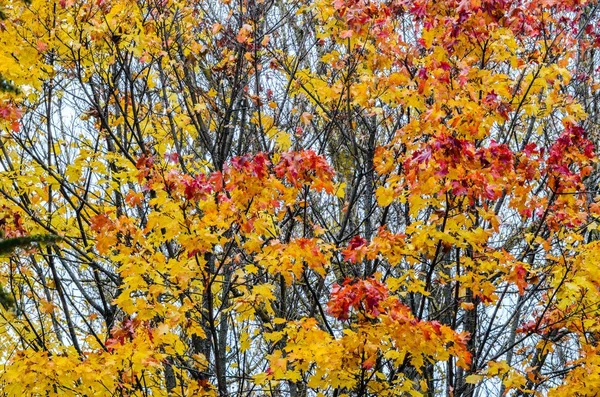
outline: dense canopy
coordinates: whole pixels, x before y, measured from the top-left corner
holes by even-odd
[[[600,171],[598,165],[600,2],[579,0],[7,0],[0,2],[0,235],[6,248],[0,258],[0,394],[7,396],[447,396],[597,396],[600,392]]]

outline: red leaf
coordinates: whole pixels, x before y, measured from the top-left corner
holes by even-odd
[[[351,307],[361,311],[365,314],[374,317],[378,316],[381,312],[380,302],[388,296],[387,286],[372,278],[365,280],[356,280],[346,279],[341,287],[337,284],[333,286],[328,307],[329,312],[336,318],[341,320],[345,320],[349,318],[349,312]]]

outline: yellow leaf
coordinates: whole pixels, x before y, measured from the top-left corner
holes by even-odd
[[[337,184],[335,194],[336,197],[340,199],[344,199],[347,185],[345,182],[344,182]]]
[[[476,384],[480,382],[483,378],[483,376],[482,375],[470,374],[472,375],[468,375],[465,379],[465,382],[469,384]]]
[[[277,146],[280,150],[285,151],[289,149],[291,147],[292,143],[290,137],[290,135],[282,131],[280,131],[277,135],[275,141],[277,145]]]
[[[394,198],[394,193],[393,188],[392,188],[388,186],[381,186],[377,188],[376,192],[375,192],[378,204],[382,207],[386,207],[390,205],[392,202]]]

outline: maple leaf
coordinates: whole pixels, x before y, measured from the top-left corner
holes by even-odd
[[[366,239],[362,238],[363,237],[357,235],[352,238],[349,242],[347,248],[342,251],[345,260],[350,262],[355,263],[364,257],[367,243]]]
[[[90,219],[91,224],[90,225],[92,230],[98,232],[102,232],[108,228],[108,229],[112,229],[114,225],[113,221],[105,214],[98,214],[91,218]]]
[[[414,1],[411,6],[409,10],[417,19],[423,19],[427,14],[427,2],[425,1]]]
[[[526,268],[521,264],[517,264],[514,269],[509,278],[511,281],[515,282],[519,290],[519,295],[523,295],[528,284],[526,280],[527,272]]]

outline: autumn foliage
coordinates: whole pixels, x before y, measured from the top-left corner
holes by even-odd
[[[0,84],[0,121],[0,231],[2,239],[20,238],[17,250],[0,258],[1,309],[0,314],[0,392],[7,396],[505,396],[597,396],[600,392],[600,176],[598,166],[600,3],[583,0],[299,0],[6,0],[0,6]]]

